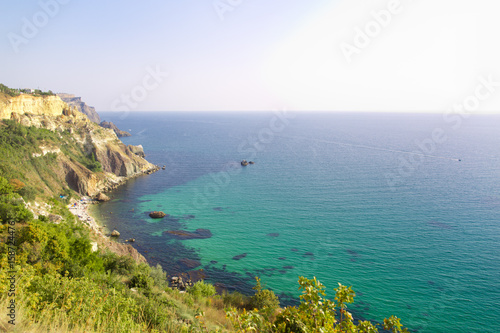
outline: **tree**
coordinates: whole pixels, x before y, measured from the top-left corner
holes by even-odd
[[[267,289],[263,289],[260,278],[256,277],[255,276],[256,284],[252,289],[256,290],[256,293],[251,297],[250,301],[250,305],[252,308],[261,309],[268,308],[273,311],[279,307],[279,298],[275,295],[273,291]]]

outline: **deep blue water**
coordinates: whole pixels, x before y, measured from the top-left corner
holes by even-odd
[[[500,116],[472,116],[466,119],[425,114],[311,113],[137,113],[102,113],[100,118],[115,122],[120,129],[132,131],[133,137],[121,139],[127,144],[143,144],[149,162],[166,166],[166,170],[135,179],[113,192],[113,201],[99,206],[99,214],[108,227],[118,229],[124,238],[137,238],[136,247],[153,263],[160,263],[170,275],[187,270],[185,258],[199,260],[210,281],[223,283],[230,290],[249,291],[257,275],[287,303],[298,297],[298,276],[316,277],[327,286],[330,296],[339,282],[352,286],[358,295],[352,309],[357,318],[380,320],[393,314],[401,318],[404,324],[420,332],[500,332]],[[199,228],[209,229],[213,237],[206,239],[179,240],[164,232],[170,230],[194,231]],[[171,216],[160,221],[150,219],[147,214],[153,210],[162,210]],[[238,164],[243,158],[256,163],[243,168]],[[239,261],[232,258],[245,254]]]

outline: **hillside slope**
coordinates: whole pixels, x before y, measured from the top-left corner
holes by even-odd
[[[123,144],[112,130],[103,128],[89,120],[87,117],[66,104],[59,97],[53,96],[39,97],[28,95],[13,97],[2,95],[0,99],[0,118],[5,120],[0,127],[0,146],[4,157],[0,163],[0,171],[9,178],[17,178],[36,187],[37,192],[52,195],[60,193],[67,187],[82,195],[94,196],[100,192],[107,190],[134,176],[155,171],[157,167],[144,159],[142,149]]]

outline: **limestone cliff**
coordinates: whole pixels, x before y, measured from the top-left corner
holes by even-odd
[[[31,95],[20,95],[16,97],[9,97],[6,95],[2,94],[0,101],[0,119],[10,119],[12,113],[22,114],[27,113],[36,115],[53,116],[58,116],[62,115],[64,108],[68,106],[57,96],[52,96],[38,97]]]
[[[105,129],[92,122],[83,114],[69,106],[56,96],[42,97],[23,95],[8,98],[4,95],[0,100],[0,113],[3,119],[11,119],[25,126],[33,126],[39,128],[44,128],[59,134],[60,142],[46,142],[43,147],[39,147],[41,152],[33,155],[33,158],[41,158],[48,152],[56,155],[57,165],[51,166],[50,180],[44,179],[47,175],[34,175],[31,181],[38,184],[59,184],[63,189],[65,184],[75,191],[83,195],[94,196],[98,193],[115,187],[127,179],[139,175],[156,171],[157,167],[144,159],[142,147],[132,148],[122,143],[112,129]],[[50,185],[42,191],[51,191]],[[97,170],[91,171],[95,166]]]
[[[70,106],[76,107],[78,111],[86,115],[92,122],[100,124],[101,120],[99,115],[96,111],[94,107],[89,106],[84,102],[81,99],[81,97],[77,97],[72,94],[60,93],[56,95],[59,97]]]

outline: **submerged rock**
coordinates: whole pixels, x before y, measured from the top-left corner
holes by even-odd
[[[178,263],[190,269],[197,267],[201,265],[201,263],[200,261],[187,258],[183,258],[179,260]]]
[[[235,260],[239,260],[247,256],[247,253],[244,253],[233,257],[232,259]]]
[[[183,230],[171,230],[162,232],[165,234],[169,234],[175,238],[182,240],[193,239],[204,239],[212,237],[212,234],[210,230],[206,229],[196,229],[196,231],[195,232],[191,232]]]

